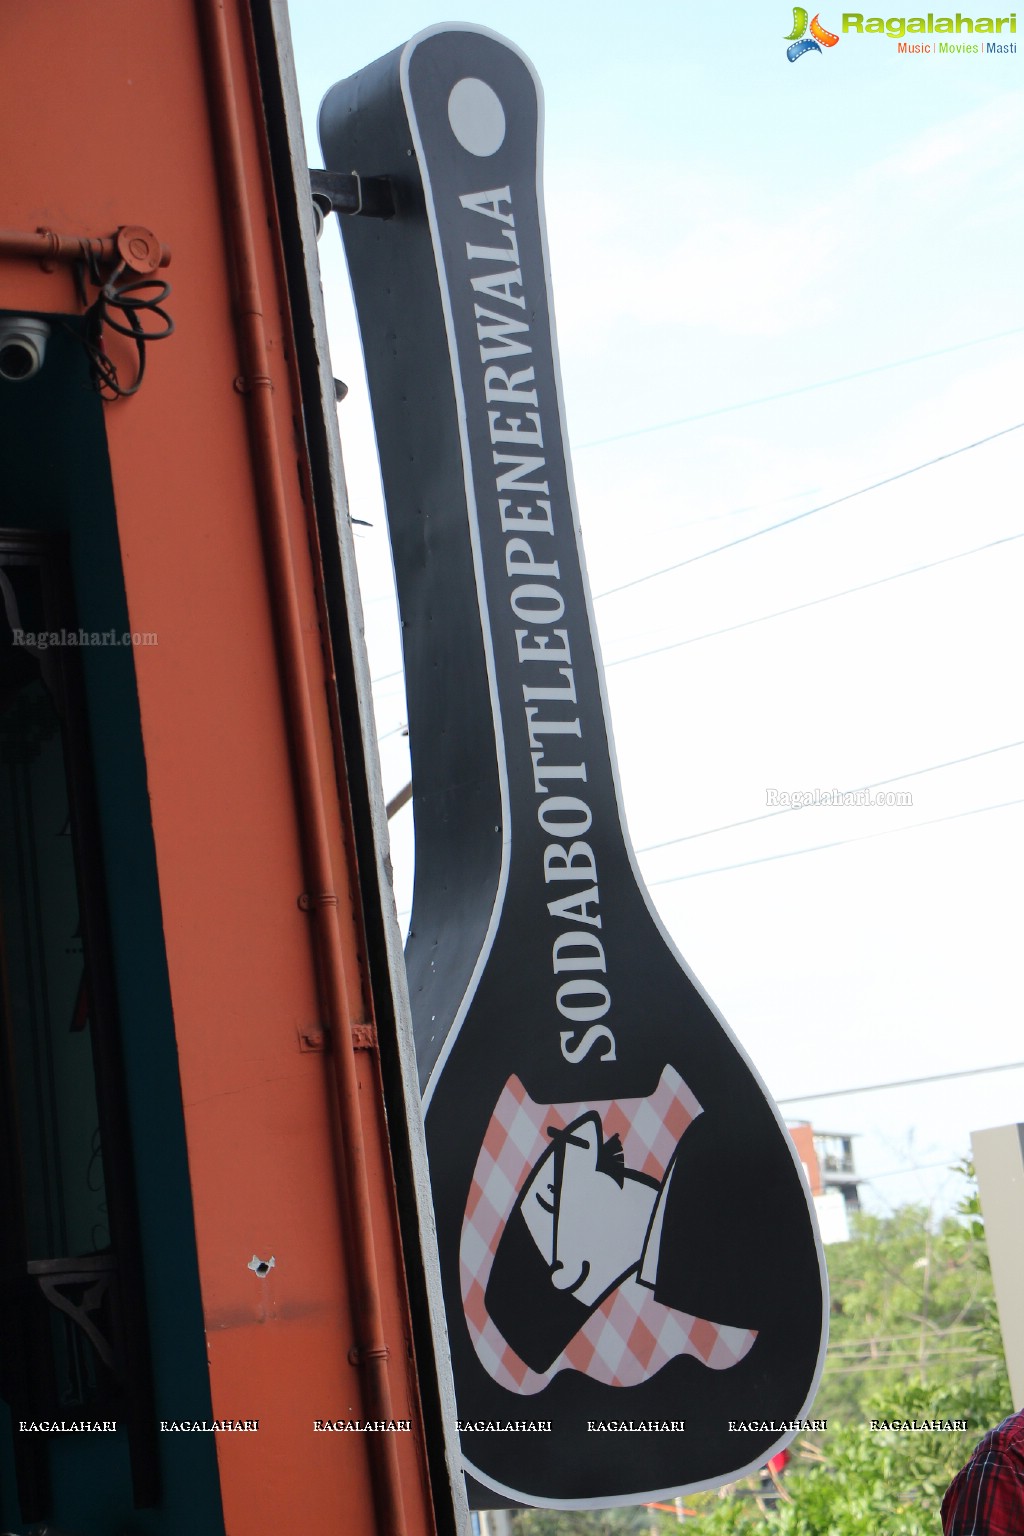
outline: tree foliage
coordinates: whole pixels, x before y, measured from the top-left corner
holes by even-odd
[[[778,1497],[768,1512],[751,1485],[741,1486],[724,1498],[701,1496],[704,1536],[753,1536],[770,1530],[776,1536],[940,1536],[939,1508],[945,1487],[984,1432],[1012,1411],[979,1202],[973,1182],[956,1215],[934,1221],[924,1207],[904,1206],[887,1218],[862,1214],[855,1220],[853,1240],[827,1249],[831,1291],[831,1344],[813,1415],[829,1420],[827,1434],[798,1440]],[[871,1421],[967,1420],[966,1431],[899,1431],[871,1429]]]
[[[825,1373],[815,1406],[815,1416],[851,1423],[864,1419],[867,1401],[895,1391],[908,1380],[943,1387],[1006,1377],[982,1223],[973,1191],[961,1205],[961,1214],[934,1222],[925,1207],[903,1206],[887,1218],[862,1214],[855,1219],[854,1240],[827,1249],[831,1292],[830,1343]]]
[[[654,1513],[641,1506],[589,1511],[542,1510],[536,1509],[518,1511],[512,1519],[514,1536],[645,1536],[657,1522]]]
[[[940,1387],[910,1382],[866,1401],[864,1422],[831,1426],[811,1455],[798,1456],[782,1482],[782,1494],[767,1512],[749,1489],[736,1488],[726,1498],[703,1501],[701,1532],[706,1536],[762,1536],[769,1530],[776,1536],[940,1536],[939,1511],[943,1491],[984,1430],[1010,1410],[991,1382]],[[961,1433],[877,1431],[870,1428],[871,1420],[967,1419],[969,1428]]]
[[[729,1490],[686,1497],[687,1505],[699,1511],[700,1521],[685,1521],[706,1536],[922,1536],[941,1536],[938,1512],[944,1488],[985,1431],[1012,1411],[978,1198],[973,1184],[955,1214],[934,1221],[924,1207],[904,1206],[886,1218],[863,1214],[855,1219],[853,1240],[827,1249],[831,1294],[831,1339],[824,1375],[812,1413],[829,1421],[825,1434],[799,1437],[778,1488],[751,1478]],[[514,1536],[640,1536],[659,1524],[664,1536],[680,1529],[671,1516],[639,1509],[580,1513],[524,1511],[514,1517]],[[872,1430],[871,1421],[966,1420],[966,1432]]]

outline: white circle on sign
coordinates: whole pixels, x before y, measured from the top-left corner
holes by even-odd
[[[469,152],[480,157],[492,156],[501,146],[505,138],[506,124],[504,111],[496,92],[481,79],[466,76],[455,84],[449,96],[448,113],[451,128],[460,145]]]

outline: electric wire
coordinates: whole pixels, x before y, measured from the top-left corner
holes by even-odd
[[[140,389],[146,374],[146,344],[173,336],[176,324],[163,306],[171,293],[170,284],[155,277],[141,277],[122,280],[127,269],[124,262],[119,263],[105,281],[101,277],[94,253],[89,252],[86,259],[75,267],[76,280],[82,305],[87,305],[86,275],[100,290],[95,300],[86,307],[83,328],[79,336],[88,358],[94,388],[106,399],[129,398]],[[105,328],[129,338],[136,347],[136,369],[134,381],[127,386],[120,381],[117,365],[107,351],[104,333]],[[158,328],[146,329],[141,316],[156,320]]]
[[[973,808],[901,827],[883,830],[812,846],[749,859],[726,865],[679,875],[670,876],[647,882],[650,887],[664,885],[736,870],[752,866],[885,837],[907,833],[991,811],[1006,809],[1024,803],[1024,796],[1007,801]]]
[[[632,579],[597,594],[595,601],[620,593],[659,577],[694,564],[742,544],[760,538],[914,474],[959,455],[983,446],[1024,428],[1024,422],[1020,422],[949,451],[820,505],[734,539],[713,548]]]
[[[977,1341],[949,1346],[939,1342],[946,1336],[941,1332],[925,1334],[925,1343],[922,1349],[920,1333],[916,1340],[887,1350],[885,1355],[873,1357],[862,1349],[859,1356],[872,1368],[877,1364],[882,1367],[889,1364],[894,1368],[901,1368],[908,1356],[911,1362],[916,1358],[924,1357],[945,1359],[965,1355],[973,1356],[977,1346]],[[842,1355],[834,1355],[839,1359],[858,1359],[857,1353],[851,1350]]]
[[[859,793],[883,787],[973,761],[1005,751],[1024,746],[1024,738],[932,765],[852,788],[840,792],[846,794]],[[636,850],[639,855],[658,850],[684,842],[749,825],[789,813],[805,807],[782,806],[776,809],[700,831],[682,835]]]
[[[605,670],[627,664],[751,627],[853,595],[963,559],[1024,538],[1023,531],[1009,535],[952,555],[944,557],[843,590],[717,629],[610,661],[605,664]]]
[[[949,459],[987,444],[1024,427],[1022,422],[970,443],[840,497],[680,561],[653,571],[595,595],[595,601],[611,596],[788,526]],[[1018,534],[921,566],[913,568],[849,589],[715,631],[606,663],[606,669],[646,658],[662,651],[680,647],[769,620],[845,596],[981,552],[1024,535]],[[373,686],[401,676],[404,669],[400,668],[370,679]]]
[[[919,1345],[922,1333],[918,1329],[908,1333],[885,1335],[873,1335],[869,1337],[829,1342],[829,1355],[834,1356],[851,1353],[878,1345],[889,1345],[911,1341]],[[937,1341],[955,1334],[976,1334],[977,1325],[967,1324],[954,1324],[944,1327],[934,1327],[926,1336],[929,1341]],[[888,1176],[900,1172],[911,1172],[921,1168],[931,1168],[949,1165],[942,1163],[918,1165],[902,1170],[891,1170],[886,1174],[874,1174],[872,1178]]]
[[[902,1088],[1020,1069],[1024,1068],[1024,1060],[959,1070],[859,1086],[835,1089],[775,1098],[777,1105],[800,1103],[805,1101],[856,1095],[895,1088]]]
[[[884,1361],[870,1364],[844,1366],[836,1368],[830,1375],[858,1374],[890,1371],[899,1372],[915,1372],[919,1370],[919,1363],[915,1361],[892,1365]],[[993,1358],[991,1354],[970,1355],[972,1356],[959,1362],[962,1366],[984,1364],[993,1365]]]
[[[941,1167],[950,1172],[957,1172],[947,1158],[924,1164],[915,1164],[904,1167],[876,1172],[858,1177],[859,1182],[870,1184],[878,1179],[906,1175],[921,1171],[931,1171]]]
[[[849,588],[728,626],[609,661],[604,664],[605,671],[617,667],[744,629],[852,595],[982,553],[1024,537],[1023,531],[990,542]],[[402,668],[372,679],[372,684],[388,681],[402,674]]]
[[[863,378],[894,369],[907,366],[1023,333],[1024,327],[1017,327],[999,333],[959,343],[927,353],[888,362],[845,375],[823,380],[767,395],[729,404],[683,417],[630,430],[573,446],[573,451],[581,451],[672,429],[718,416],[750,408]]]
[[[377,737],[377,743],[379,744],[400,733],[408,734],[408,726],[404,722]]]
[[[920,1328],[911,1332],[888,1335],[873,1335],[869,1337],[830,1342],[829,1351],[831,1355],[854,1354],[865,1349],[880,1346],[900,1344],[908,1345],[911,1340],[915,1348],[920,1345],[922,1335]],[[931,1327],[925,1336],[928,1341],[929,1348],[940,1340],[955,1335],[967,1334],[972,1335],[977,1332],[977,1324],[956,1324],[945,1327]]]

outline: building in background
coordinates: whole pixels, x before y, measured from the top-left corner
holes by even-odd
[[[20,1532],[43,1521],[73,1536],[211,1536],[333,1530],[451,1536],[466,1523],[431,1255],[420,1243],[425,1178],[400,950],[385,862],[384,824],[316,264],[312,212],[282,3],[169,0],[146,22],[134,0],[55,0],[5,16],[8,69],[0,109],[6,163],[0,289],[0,1529]]]
[[[859,1192],[860,1180],[855,1168],[852,1134],[817,1131],[807,1122],[790,1122],[789,1128],[812,1193],[823,1242],[827,1243],[848,1240],[850,1235],[849,1217],[860,1209]]]

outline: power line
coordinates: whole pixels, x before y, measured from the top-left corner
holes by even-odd
[[[965,452],[981,446],[1024,427],[1022,422],[956,449],[814,508],[805,511],[696,555],[646,574],[596,595],[594,601],[599,600],[687,566],[805,519]],[[606,669],[710,638],[839,598],[909,575],[980,552],[1023,535],[1018,534],[950,557],[886,577],[866,584],[719,630],[713,631],[665,646],[607,663]],[[371,684],[375,685],[402,676],[404,668],[399,668],[371,679]]]
[[[834,1353],[835,1345],[830,1351],[835,1359],[848,1361],[860,1359],[872,1368],[875,1361],[891,1364],[898,1369],[904,1361],[922,1357],[944,1359],[965,1355],[973,1356],[978,1346],[978,1340],[949,1346],[941,1342],[944,1336],[940,1333],[928,1333],[924,1335],[924,1348],[920,1333],[904,1344],[873,1355],[862,1347],[859,1352],[851,1350],[844,1353]],[[969,1331],[977,1333],[976,1329]]]
[[[821,488],[815,485],[764,501],[749,503],[739,507],[726,508],[684,521],[674,523],[674,531],[679,531],[733,518],[774,506],[778,506],[801,500],[806,497],[818,492]]]
[[[891,1365],[885,1362],[840,1367],[829,1373],[833,1375],[873,1373],[889,1371],[906,1373],[919,1371],[919,1362],[910,1361],[904,1364]],[[973,1355],[959,1362],[962,1366],[978,1364],[993,1364],[993,1358],[991,1354]]]
[[[956,766],[1007,750],[1024,746],[1024,738],[943,762],[842,791],[846,794],[860,793]],[[666,840],[637,850],[639,854],[651,852],[683,842],[752,824],[790,813],[803,807],[784,806],[779,808],[726,824]]]
[[[880,1178],[893,1177],[909,1174],[920,1171],[930,1171],[940,1167],[950,1172],[957,1172],[958,1170],[950,1164],[948,1158],[922,1165],[909,1165],[903,1168],[889,1170],[858,1176],[860,1182],[869,1184]]]
[[[849,1088],[842,1088],[775,1099],[778,1105],[860,1094],[889,1089],[920,1085],[1024,1068],[1024,1061],[964,1069],[901,1080],[895,1080]]]
[[[1024,421],[1007,428],[841,497],[671,565],[666,566],[596,595],[595,601],[615,594],[692,564],[807,518],[960,454],[981,446],[1024,427]],[[856,587],[732,626],[606,663],[606,669],[634,661],[763,622],[830,601],[981,552],[1024,535],[1018,534],[973,549]],[[373,686],[403,675],[404,668],[400,668],[370,679]]]
[[[791,389],[726,405],[672,420],[643,427],[573,446],[573,451],[580,451],[667,430],[722,415],[852,381],[896,368],[907,366],[1019,334],[1024,330],[1023,326],[964,342],[913,357],[888,362],[849,374],[795,387]]]
[[[660,646],[606,663],[605,670],[622,665],[731,633],[855,594],[984,552],[1024,537],[1024,531],[976,547],[815,599],[695,636]]]
[[[408,734],[408,728],[407,724],[403,722],[380,736],[376,739],[379,744],[400,733]]]
[[[617,594],[660,576],[683,568],[745,543],[761,537],[827,510],[966,452],[985,445],[1024,427],[1023,422],[1007,427],[974,442],[964,445],[813,508],[670,565],[665,566],[600,593],[595,600]]]
[[[829,1341],[829,1355],[835,1356],[879,1345],[889,1345],[911,1340],[919,1344],[921,1337],[920,1328],[913,1331],[900,1334],[880,1335],[872,1335],[865,1338],[834,1341]],[[978,1324],[957,1324],[941,1327],[934,1327],[925,1337],[930,1340],[937,1340],[956,1334],[973,1334],[977,1332]],[[926,1167],[942,1166],[941,1164],[919,1165]]]
[[[732,864],[664,878],[648,882],[651,887],[684,881],[793,857],[874,839],[896,835],[991,811],[1007,808],[1024,803],[1024,796],[1010,801],[978,807],[901,827],[884,830],[813,846],[745,860]]]

